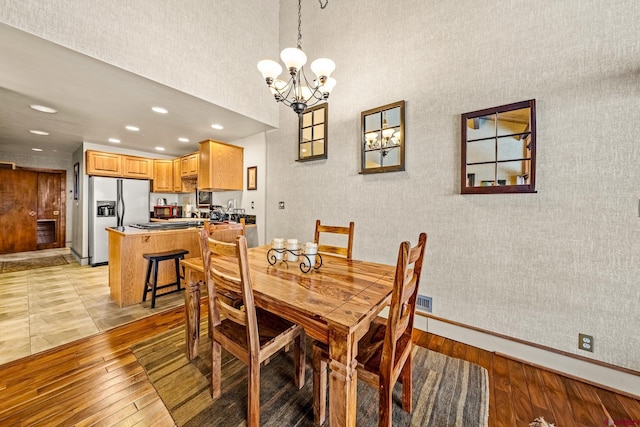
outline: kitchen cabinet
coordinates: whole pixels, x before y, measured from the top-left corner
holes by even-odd
[[[172,192],[178,193],[185,192],[181,176],[181,158],[177,158],[172,161],[172,177],[173,175],[172,184]]]
[[[210,140],[205,140],[200,142],[199,161],[199,167],[197,183],[198,189],[215,191],[232,190],[243,190],[243,147],[236,146],[218,141]]]
[[[122,156],[122,168],[123,172],[122,176],[126,178],[149,179],[153,179],[153,159],[131,156]]]
[[[122,177],[122,156],[117,154],[87,150],[86,155],[87,175],[105,176],[114,177]]]
[[[174,187],[173,184],[173,160],[155,159],[153,162],[153,177],[152,192],[172,192]]]
[[[181,157],[181,177],[189,177],[198,175],[199,163],[199,153],[192,153]]]

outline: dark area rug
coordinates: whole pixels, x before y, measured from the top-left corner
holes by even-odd
[[[57,255],[55,256],[27,259],[15,261],[10,261],[0,262],[0,273],[4,273],[15,272],[33,269],[40,268],[64,265],[69,264],[63,255]]]
[[[210,394],[211,341],[207,338],[206,317],[201,327],[200,356],[189,363],[185,355],[185,331],[181,328],[166,332],[135,346],[133,350],[178,426],[246,426],[247,367],[224,350],[222,360],[222,396],[214,401]],[[414,407],[412,416],[401,409],[401,386],[397,383],[394,394],[393,426],[449,427],[458,426],[482,427],[488,425],[488,375],[485,369],[477,365],[437,353],[417,346],[414,355],[413,391]],[[311,352],[307,349],[306,385],[298,391],[293,384],[293,349],[289,353],[279,352],[261,371],[261,413],[260,424],[264,426],[313,426],[313,410]],[[359,381],[357,426],[377,426],[378,396],[376,390]]]

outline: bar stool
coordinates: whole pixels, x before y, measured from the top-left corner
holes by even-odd
[[[175,250],[157,253],[151,253],[143,254],[143,257],[148,260],[145,282],[145,287],[143,295],[143,301],[146,301],[147,293],[151,292],[152,296],[151,303],[151,308],[155,308],[156,290],[178,285],[177,289],[166,293],[171,293],[181,291],[180,279],[184,277],[180,275],[179,267],[179,263],[189,251],[182,249],[177,249]],[[158,272],[159,262],[168,260],[174,260],[176,273],[176,281],[162,286],[158,286]],[[150,280],[152,269],[154,273],[152,283]]]

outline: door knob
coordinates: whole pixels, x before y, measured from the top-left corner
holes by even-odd
[[[30,211],[29,214],[31,216],[35,216],[36,214],[36,212],[34,211]]]
[[[59,215],[59,211],[53,211],[53,215]]]

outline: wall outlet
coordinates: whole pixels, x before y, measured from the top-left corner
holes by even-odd
[[[278,205],[279,209],[285,209],[285,203],[284,201],[280,201]]]
[[[580,333],[579,332],[579,337],[578,348],[586,351],[593,352],[594,343],[594,339],[593,336],[588,335]]]

